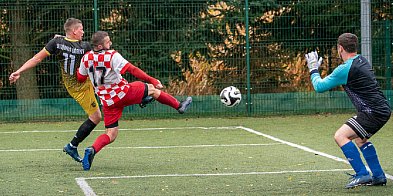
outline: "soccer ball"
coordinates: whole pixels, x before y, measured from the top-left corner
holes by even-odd
[[[223,104],[228,107],[233,107],[237,105],[241,102],[241,94],[239,89],[233,86],[230,86],[223,89],[220,94],[220,99]]]

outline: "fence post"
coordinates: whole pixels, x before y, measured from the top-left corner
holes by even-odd
[[[247,110],[247,115],[250,116],[251,114],[252,103],[251,100],[251,96],[250,89],[251,91],[250,78],[250,52],[249,33],[249,13],[248,0],[245,0],[245,22],[246,44],[246,65],[247,75],[246,73],[247,81],[247,85],[246,89],[247,93],[247,100],[246,104]]]
[[[97,32],[98,30],[98,0],[94,0],[94,6],[93,10],[94,16],[94,32]]]
[[[361,10],[360,14],[361,22],[361,53],[370,63],[372,66],[372,51],[371,46],[372,42],[371,37],[371,0],[361,0]]]
[[[385,63],[386,69],[385,73],[386,79],[386,90],[389,92],[387,97],[389,102],[392,103],[392,97],[388,95],[391,95],[392,86],[391,81],[392,83],[391,76],[391,49],[393,42],[392,44],[391,33],[391,26],[392,21],[389,20],[385,20]]]

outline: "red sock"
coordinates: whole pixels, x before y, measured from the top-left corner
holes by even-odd
[[[180,106],[180,102],[175,98],[169,94],[163,91],[162,90],[160,95],[156,100],[161,103],[169,106],[177,110]]]
[[[96,153],[97,153],[104,147],[110,143],[110,137],[106,134],[102,134],[98,137],[97,138],[92,146],[94,148],[95,152]]]

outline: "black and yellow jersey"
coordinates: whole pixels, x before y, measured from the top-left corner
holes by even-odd
[[[77,40],[73,40],[63,37],[56,37],[49,41],[45,47],[46,52],[50,55],[55,55],[59,63],[62,74],[63,83],[67,90],[70,95],[77,101],[88,115],[92,115],[95,111],[96,113],[98,107],[98,103],[95,97],[93,86],[92,86],[90,81],[86,81],[82,83],[77,82],[76,73],[80,65],[81,60],[85,53],[92,50],[89,43]]]
[[[51,55],[55,55],[60,64],[61,68],[63,74],[76,77],[76,71],[79,67],[81,59],[86,52],[92,50],[90,44],[87,42],[77,40],[73,40],[63,37],[56,37],[49,41],[45,47],[45,50]]]

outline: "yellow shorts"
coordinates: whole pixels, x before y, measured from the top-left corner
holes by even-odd
[[[90,80],[88,79],[83,83],[79,83],[76,79],[75,77],[63,74],[63,81],[66,88],[68,92],[79,104],[83,109],[89,116],[91,115],[99,109],[98,103],[96,98],[95,95],[94,89],[92,85]]]

